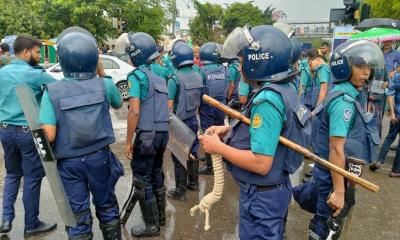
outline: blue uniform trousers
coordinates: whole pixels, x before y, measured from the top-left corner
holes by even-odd
[[[4,154],[6,173],[4,186],[3,203],[3,209],[2,216],[3,220],[13,221],[15,217],[14,206],[17,197],[21,179],[24,176],[23,187],[23,196],[22,198],[25,211],[25,230],[36,228],[39,223],[40,223],[38,218],[40,197],[41,181],[45,174],[41,161],[36,149],[31,133],[24,128],[9,125],[4,129],[0,129],[0,138],[4,150]]]
[[[333,184],[331,175],[329,170],[322,169],[319,165],[315,165],[313,169],[313,176],[317,190],[317,194],[316,211],[314,218],[312,220],[313,225],[315,226],[314,231],[317,234],[324,240],[328,235],[327,220],[333,211],[327,203],[328,197],[331,192],[333,188]]]
[[[218,109],[207,104],[201,104],[199,109],[200,121],[201,128],[204,133],[209,127],[214,126],[223,126],[224,124],[225,117],[225,113],[219,110]],[[225,101],[219,101],[225,104],[227,102]]]
[[[134,178],[140,179],[146,183],[145,190],[145,199],[150,200],[154,197],[153,190],[158,189],[164,187],[164,176],[162,167],[163,165],[163,155],[166,149],[167,144],[168,140],[168,132],[139,132],[136,136],[134,145],[133,158],[131,162],[131,166]]]
[[[116,159],[112,152],[105,148],[101,150],[87,155],[74,158],[58,160],[58,168],[60,175],[62,181],[73,212],[77,220],[77,225],[74,227],[67,227],[67,233],[70,238],[81,235],[92,234],[92,217],[90,209],[90,194],[92,194],[92,201],[96,209],[96,215],[102,225],[119,218],[119,212],[118,203],[115,194],[115,180],[112,171]]]
[[[287,181],[280,186],[274,189],[263,191],[258,189],[256,185],[239,183],[240,187],[240,192],[239,213],[240,217],[239,224],[239,235],[241,240],[265,239],[272,240],[279,240],[283,239],[284,229],[284,220],[287,213],[289,204],[291,199],[291,193],[292,189],[290,181]]]

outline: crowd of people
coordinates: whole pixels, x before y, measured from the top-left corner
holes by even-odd
[[[166,197],[182,201],[187,199],[186,192],[199,190],[198,174],[213,175],[211,154],[220,154],[240,189],[239,212],[239,239],[283,239],[286,219],[292,194],[304,209],[316,214],[310,223],[309,237],[314,240],[325,239],[333,230],[328,222],[338,217],[345,205],[348,185],[344,177],[316,163],[309,182],[292,188],[289,176],[299,168],[304,157],[278,141],[282,136],[304,147],[311,147],[317,155],[342,168],[346,166],[346,157],[355,157],[371,164],[370,170],[378,169],[400,129],[399,115],[400,111],[400,53],[392,48],[393,42],[385,42],[382,50],[373,42],[348,40],[332,51],[329,43],[323,42],[318,49],[302,49],[300,42],[295,36],[276,27],[264,25],[248,28],[236,28],[228,37],[223,47],[213,41],[192,48],[183,40],[175,41],[170,51],[165,53],[148,33],[128,33],[115,49],[115,55],[128,60],[136,69],[128,75],[129,99],[125,153],[132,169],[134,196],[140,207],[144,223],[132,227],[131,232],[134,237],[158,236],[166,221]],[[56,157],[58,171],[77,225],[65,227],[69,239],[93,239],[90,194],[92,197],[103,238],[107,240],[121,239],[119,204],[115,195],[115,184],[123,173],[122,165],[108,146],[116,141],[108,107],[120,108],[123,102],[122,97],[99,61],[99,50],[108,53],[109,49],[100,50],[94,37],[84,29],[74,27],[64,30],[57,42],[58,57],[65,79],[57,81],[38,68],[41,42],[33,37],[22,35],[17,37],[14,43],[15,57],[10,63],[6,45],[1,45],[2,55],[0,63],[8,63],[0,69],[0,137],[4,152],[6,173],[4,187],[1,233],[10,232],[15,215],[14,207],[20,183],[23,176],[23,200],[25,211],[25,237],[56,229],[56,223],[44,223],[38,218],[41,181],[45,174],[25,117],[14,90],[18,84],[25,84],[32,88],[40,104],[39,120]],[[176,187],[166,190],[164,182],[163,163],[169,138],[170,111],[175,113],[193,133],[201,133],[190,148],[190,154],[184,164],[172,153]],[[202,101],[205,94],[241,112],[251,120],[250,126],[231,118],[227,126],[225,113]],[[391,121],[390,129],[379,154],[376,154],[387,97]],[[396,157],[390,176],[400,178],[400,152]],[[205,152],[204,165],[200,168],[198,152],[201,144]],[[334,232],[337,240],[341,232]]]

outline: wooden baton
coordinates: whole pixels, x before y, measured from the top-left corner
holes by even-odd
[[[280,143],[299,153],[317,163],[327,168],[332,171],[341,175],[346,178],[350,181],[363,187],[373,192],[377,192],[379,190],[379,186],[355,175],[335,165],[313,153],[307,149],[281,136],[279,138]],[[202,96],[203,101],[215,107],[229,115],[231,117],[239,120],[243,122],[248,125],[252,124],[251,123],[250,119],[243,115],[239,112],[223,104],[207,95]]]

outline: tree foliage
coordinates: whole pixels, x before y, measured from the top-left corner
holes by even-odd
[[[120,18],[127,22],[128,30],[137,31],[145,31],[157,38],[160,36],[166,24],[165,15],[161,3],[168,0],[157,1],[145,0],[54,0],[0,0],[0,5],[2,9],[0,16],[0,38],[7,35],[20,34],[29,34],[42,39],[47,39],[57,37],[65,28],[73,26],[79,26],[84,28],[91,32],[99,41],[104,41],[109,37],[113,37],[117,36],[117,30],[113,28],[112,21],[113,17]]]
[[[167,17],[164,13],[162,2],[158,1],[146,0],[137,0],[135,1],[127,1],[124,6],[121,10],[122,19],[127,22],[127,30],[137,32],[145,32],[151,35],[154,39],[159,39],[165,28],[168,23]]]
[[[366,0],[365,3],[367,3],[371,5],[371,17],[381,18],[385,18],[400,19],[400,1],[396,0],[383,0],[385,1],[379,0]]]
[[[243,26],[247,23],[253,26],[259,25],[264,23],[263,15],[261,10],[256,6],[251,3],[241,3],[237,2],[230,5],[225,11],[224,15],[222,19],[222,25],[224,29],[227,33],[231,32],[234,28]]]
[[[195,0],[194,4],[197,11],[196,17],[191,21],[189,25],[192,37],[194,39],[194,43],[200,45],[210,41],[216,41],[218,38],[217,31],[218,33],[218,23],[221,19],[223,12],[221,5],[208,3],[202,4]]]

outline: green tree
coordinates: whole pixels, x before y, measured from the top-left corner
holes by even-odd
[[[198,1],[194,1],[195,9],[197,10],[197,14],[189,24],[190,29],[192,36],[192,38],[195,44],[201,45],[207,42],[213,41],[217,41],[218,37],[219,29],[218,24],[223,14],[223,10],[221,6],[217,4],[212,4],[208,3],[202,4]]]
[[[222,26],[224,30],[229,34],[233,29],[237,27],[241,27],[248,23],[253,26],[265,24],[265,18],[262,11],[256,6],[251,3],[232,3],[225,11],[222,20]]]
[[[264,24],[271,25],[275,22],[272,18],[273,12],[276,8],[273,8],[272,5],[269,5],[263,12],[262,14],[264,18]]]
[[[400,1],[396,0],[383,0],[385,1],[379,0],[367,0],[363,3],[367,3],[371,5],[371,17],[381,18],[385,18],[400,19]]]
[[[28,34],[40,37],[44,35],[44,23],[38,13],[34,11],[31,11],[33,4],[34,0],[18,0],[12,1],[4,0],[0,0],[0,5],[2,9],[0,16],[0,38],[8,35],[21,34]]]
[[[141,32],[145,32],[149,34],[154,38],[158,40],[165,29],[165,27],[168,23],[168,20],[163,9],[164,4],[162,1],[142,0],[137,0],[135,1],[126,1],[126,2],[121,9],[121,14],[122,20],[126,22],[128,31]]]
[[[45,37],[56,37],[66,28],[72,26],[79,26],[85,28],[95,36],[97,40],[102,41],[109,37],[116,36],[116,29],[113,28],[112,23],[112,18],[116,11],[123,2],[120,0],[113,1],[105,0],[93,0],[89,1],[79,0],[37,0],[35,3],[35,7],[45,24]]]

